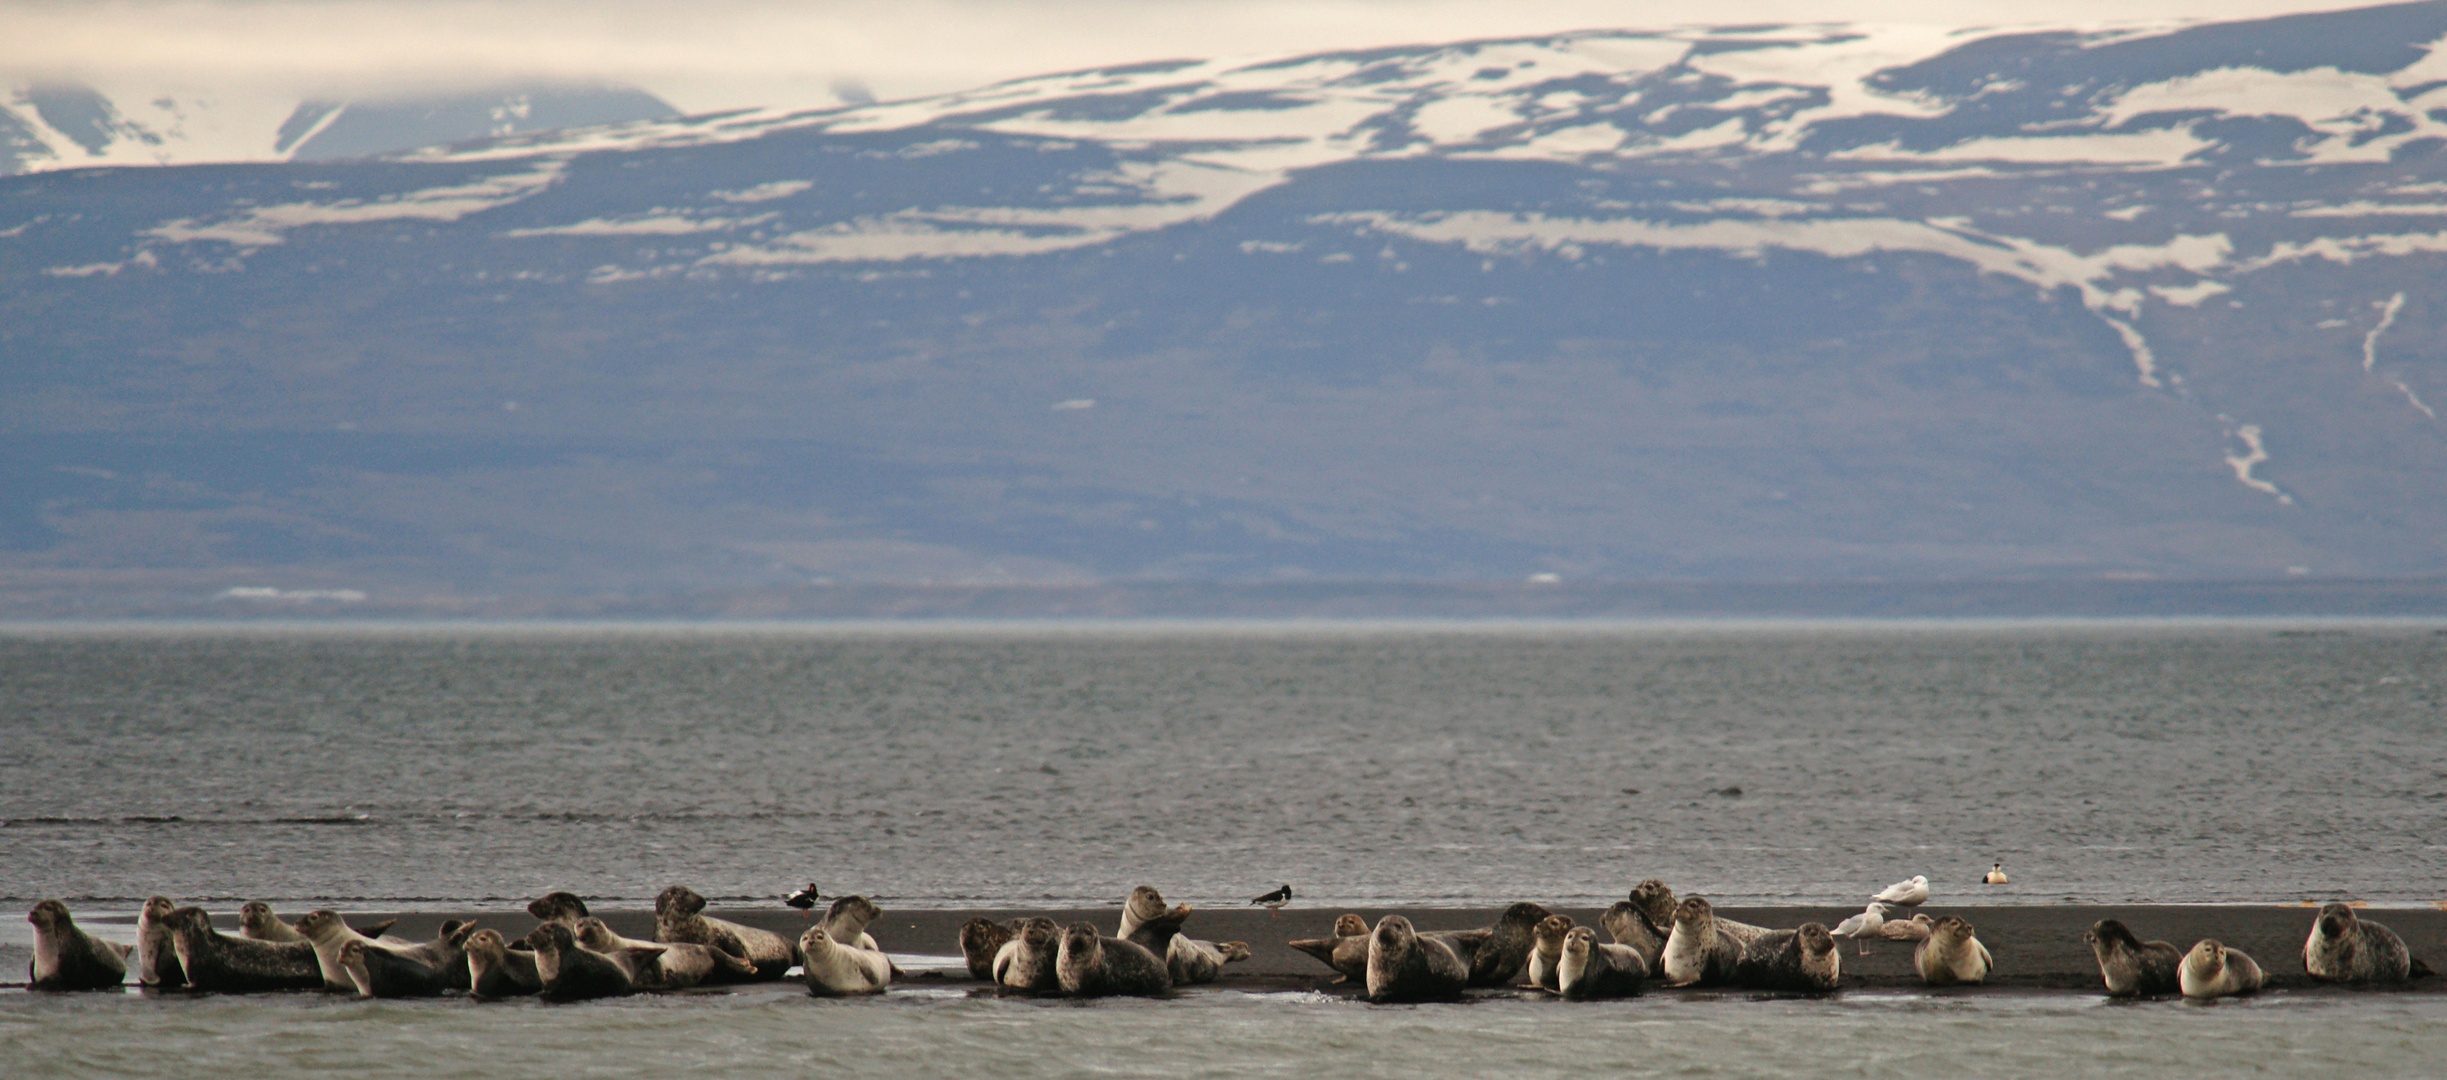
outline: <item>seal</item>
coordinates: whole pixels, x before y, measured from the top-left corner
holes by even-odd
[[[342,943],[338,951],[339,963],[349,975],[358,998],[403,998],[440,996],[447,987],[442,973],[418,961],[362,940],[350,940]]]
[[[572,927],[573,931],[578,921],[587,917],[591,914],[583,900],[574,894],[564,891],[554,891],[532,901],[526,906],[529,914],[544,923],[559,923]]]
[[[2303,949],[2306,972],[2315,980],[2353,985],[2384,985],[2407,982],[2413,975],[2413,963],[2408,949],[2399,936],[2382,924],[2360,919],[2350,906],[2342,903],[2328,903],[2320,909]]]
[[[803,977],[810,993],[817,996],[846,996],[884,993],[893,976],[893,966],[882,952],[836,941],[823,925],[807,929],[797,944],[805,958]]]
[[[338,913],[320,908],[300,918],[295,930],[311,943],[325,976],[327,988],[345,992],[356,991],[356,983],[339,960],[340,947],[353,940],[416,962],[439,973],[448,988],[466,990],[468,976],[464,958],[464,944],[475,928],[473,921],[445,920],[433,942],[411,944],[393,939],[372,939],[347,926]],[[336,972],[342,984],[332,985],[331,978]]]
[[[665,943],[691,943],[711,946],[748,960],[757,967],[757,980],[779,979],[799,959],[794,944],[770,932],[702,915],[706,899],[685,886],[673,885],[657,896],[655,940]]]
[[[573,1001],[634,994],[638,989],[625,970],[612,958],[588,950],[579,945],[568,925],[556,922],[539,927],[526,938],[534,953],[542,999],[553,1001]]]
[[[252,939],[280,943],[305,941],[309,940],[290,924],[278,918],[269,905],[261,901],[251,901],[242,906],[240,914],[240,935]],[[371,926],[354,928],[358,934],[370,939],[378,939],[400,920],[394,918]]]
[[[1822,924],[1810,921],[1795,929],[1770,931],[1745,946],[1733,980],[1737,985],[1762,990],[1808,993],[1828,993],[1839,989],[1840,953],[1836,948],[1833,934]]]
[[[1645,960],[1630,945],[1597,943],[1594,929],[1574,926],[1565,935],[1555,973],[1558,991],[1566,1000],[1579,1001],[1630,997],[1640,994],[1649,971]]]
[[[1525,986],[1555,993],[1561,992],[1556,968],[1563,955],[1566,935],[1574,928],[1574,921],[1568,916],[1557,914],[1542,919],[1533,932],[1533,945],[1525,975]]]
[[[583,948],[608,956],[619,964],[641,991],[668,991],[692,988],[722,976],[738,982],[755,978],[756,965],[722,950],[691,943],[660,943],[630,939],[613,932],[601,919],[590,916],[579,921],[573,936]]]
[[[2266,981],[2264,973],[2253,959],[2240,951],[2228,948],[2213,939],[2201,939],[2185,956],[2179,967],[2179,983],[2182,995],[2192,1000],[2251,994],[2262,988]]]
[[[1407,919],[1396,914],[1382,917],[1371,934],[1365,980],[1366,1000],[1376,1004],[1459,1000],[1470,981],[1471,969],[1443,941],[1417,934]]]
[[[478,998],[497,998],[535,995],[541,991],[541,979],[536,968],[536,956],[531,949],[511,950],[502,935],[495,930],[483,929],[475,932],[467,942],[466,961],[469,971],[471,993]]]
[[[1325,963],[1338,974],[1332,983],[1365,980],[1367,951],[1370,933],[1364,918],[1354,913],[1344,913],[1337,918],[1333,937],[1289,941],[1288,945]]]
[[[1075,923],[1063,930],[1056,965],[1061,992],[1070,997],[1129,996],[1160,996],[1170,988],[1169,975],[1165,961],[1135,941],[1103,936],[1092,923]]]
[[[135,954],[140,983],[145,986],[164,989],[184,986],[186,981],[177,959],[174,935],[166,920],[177,906],[165,896],[149,897],[138,916]]]
[[[34,906],[27,917],[35,931],[35,944],[28,972],[32,989],[46,991],[79,991],[115,988],[123,984],[128,972],[127,957],[134,948],[96,939],[77,927],[67,906],[58,899],[44,899]]]
[[[1553,913],[1536,903],[1520,902],[1507,907],[1492,927],[1487,928],[1487,937],[1463,960],[1469,970],[1469,987],[1499,987],[1512,985],[1528,966],[1538,924]]]
[[[879,953],[883,951],[865,928],[883,913],[880,908],[865,896],[853,894],[839,897],[832,902],[821,925],[835,942]]]
[[[1677,902],[1672,889],[1661,881],[1649,879],[1634,887],[1626,900],[1617,902],[1600,917],[1600,924],[1615,943],[1630,946],[1639,952],[1652,971],[1659,971],[1663,947],[1670,933]]]
[[[2184,954],[2169,943],[2162,941],[2143,942],[2117,919],[2102,919],[2084,934],[2084,940],[2091,946],[2100,968],[2108,995],[2114,997],[2160,996],[2178,993],[2180,989],[2178,973]]]
[[[963,924],[959,937],[963,957],[972,978],[985,981],[994,981],[993,967],[995,959],[1000,950],[1017,935],[1019,920],[999,923],[983,918],[972,918]]]
[[[1669,987],[1713,986],[1733,980],[1744,949],[1744,941],[1721,932],[1713,907],[1705,898],[1693,896],[1682,900],[1677,907],[1671,932],[1662,952],[1662,971]]]
[[[1175,985],[1191,985],[1211,982],[1219,978],[1224,964],[1248,959],[1252,954],[1246,942],[1215,942],[1191,939],[1185,935],[1177,935],[1172,940],[1165,957],[1170,982]]]
[[[1163,957],[1169,954],[1171,941],[1181,930],[1192,910],[1191,905],[1183,904],[1167,907],[1161,893],[1152,886],[1141,885],[1134,888],[1125,901],[1123,915],[1116,937],[1136,943],[1153,955]]]
[[[1027,994],[1058,994],[1061,989],[1057,967],[1061,942],[1061,928],[1051,920],[1040,916],[1020,920],[1016,935],[997,953],[993,974],[998,985],[1010,991]]]
[[[1926,984],[1933,986],[1983,983],[1994,965],[1987,947],[1977,939],[1971,924],[1960,916],[1948,915],[1934,920],[1928,938],[1914,948],[1914,965]]]
[[[211,925],[209,914],[198,906],[176,908],[165,920],[173,932],[178,961],[189,986],[197,991],[234,994],[289,990],[312,990],[325,986],[316,950],[310,943],[269,943],[221,933]]]

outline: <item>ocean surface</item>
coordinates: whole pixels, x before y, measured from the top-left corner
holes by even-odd
[[[674,882],[723,900],[765,901],[809,881],[902,908],[1103,905],[1142,881],[1200,905],[1235,904],[1286,881],[1319,906],[1605,905],[1646,876],[1730,904],[1852,904],[1891,880],[1926,873],[1941,903],[2277,903],[2343,898],[2402,908],[2447,900],[2447,626],[2433,623],[2161,623],[1616,626],[1307,625],[396,628],[0,628],[0,893],[19,909],[60,896],[103,934],[155,892],[211,907],[508,908],[554,888],[633,908]],[[795,993],[692,995],[555,1009],[531,1004],[0,994],[0,1055],[11,1076],[718,1074],[850,1070],[880,1075],[1586,1075],[1603,1069],[1718,1076],[2103,1075],[2250,1064],[2281,1075],[2433,1075],[2447,1044],[2447,1002],[2434,995],[2271,997],[2210,1007],[2072,997],[1861,992],[1815,1001],[1664,998],[1577,1008],[1521,1000],[1377,1010],[1313,994],[1206,993],[1158,1003],[1047,1004],[904,988],[878,1001],[824,1004]],[[0,923],[0,960],[21,972],[31,928]],[[2001,859],[2014,884],[1974,884]]]

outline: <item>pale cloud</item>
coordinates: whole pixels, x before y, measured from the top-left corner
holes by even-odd
[[[1007,78],[1157,59],[1295,52],[1535,34],[1578,29],[1776,22],[1906,22],[1951,26],[2098,23],[2175,18],[2224,19],[2361,6],[2356,0],[1953,0],[1522,0],[1501,4],[1472,0],[841,0],[833,2],[581,0],[0,0],[0,80],[74,78],[154,86],[358,95],[527,79],[634,82],[689,112],[743,106],[816,107],[868,92],[884,100],[963,89]]]

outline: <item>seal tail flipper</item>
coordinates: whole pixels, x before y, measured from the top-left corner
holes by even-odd
[[[1313,957],[1320,961],[1331,965],[1333,954],[1340,939],[1336,938],[1297,940],[1288,942],[1289,947]]]
[[[2417,978],[2434,977],[2437,973],[2419,958],[2411,958],[2409,962],[2408,978]]]
[[[101,944],[112,951],[123,961],[127,960],[133,951],[134,946],[129,944],[123,944],[95,939]]]
[[[718,965],[735,975],[755,975],[758,970],[755,964],[726,950],[718,948],[708,948]]]
[[[368,938],[379,938],[399,922],[396,917],[382,922],[362,927],[355,928],[356,932]]]

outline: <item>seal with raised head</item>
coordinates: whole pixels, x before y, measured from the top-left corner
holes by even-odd
[[[1018,933],[1018,920],[1000,923],[984,918],[971,918],[964,923],[959,934],[959,940],[966,967],[973,979],[993,981],[993,967],[996,956]]]
[[[482,928],[468,938],[465,961],[469,970],[471,994],[480,998],[493,998],[534,995],[541,991],[541,979],[536,967],[536,954],[530,949],[511,950],[501,934],[493,930]]]
[[[94,938],[76,926],[68,907],[58,899],[43,899],[32,908],[27,919],[35,929],[35,945],[29,967],[31,989],[46,991],[78,991],[116,988],[124,983],[128,971],[127,958],[133,948]]]
[[[997,985],[1014,992],[1032,994],[1060,993],[1061,987],[1057,967],[1061,942],[1061,928],[1049,918],[1032,917],[1020,920],[1016,935],[997,953],[993,973]]]
[[[1733,980],[1744,949],[1743,941],[1721,931],[1711,903],[1702,897],[1684,898],[1677,906],[1672,929],[1662,952],[1662,972],[1669,987],[1714,986]]]
[[[298,919],[296,930],[312,945],[326,978],[326,987],[343,992],[356,991],[357,985],[340,961],[340,948],[353,940],[410,960],[438,972],[448,988],[468,990],[464,951],[465,942],[475,929],[474,921],[446,920],[432,942],[413,944],[398,940],[370,938],[349,927],[336,912],[320,908]],[[334,973],[341,979],[338,985],[331,984]]]
[[[1218,979],[1225,964],[1248,959],[1252,953],[1246,942],[1216,942],[1192,939],[1183,934],[1173,937],[1167,951],[1166,962],[1170,981],[1175,985],[1190,985],[1211,982]]]
[[[1947,915],[1935,920],[1931,927],[1930,936],[1915,947],[1914,960],[1915,969],[1929,986],[1983,983],[1994,965],[1988,948],[1976,938],[1974,929],[1968,921],[1956,915]]]
[[[1370,935],[1368,926],[1363,917],[1355,913],[1344,913],[1337,918],[1333,937],[1289,941],[1288,945],[1325,963],[1337,973],[1334,983],[1349,981],[1364,981],[1366,974],[1366,957]]]
[[[1373,1003],[1402,1003],[1459,1000],[1471,977],[1470,968],[1442,940],[1417,934],[1408,920],[1398,914],[1381,917],[1371,934],[1366,973],[1366,999]]]
[[[2178,977],[2181,992],[2185,998],[2200,999],[2251,994],[2265,986],[2265,974],[2252,958],[2238,950],[2231,949],[2212,939],[2201,939],[2185,956],[2179,967]]]
[[[1055,966],[1062,993],[1071,997],[1128,996],[1160,996],[1170,988],[1169,972],[1165,961],[1135,941],[1103,936],[1093,924],[1082,922],[1067,927],[1063,932]]]
[[[325,985],[315,948],[308,942],[272,943],[219,933],[203,908],[191,906],[176,909],[165,919],[172,932],[179,964],[190,987],[200,992],[237,993],[319,989]],[[353,993],[353,981],[346,988]]]
[[[277,943],[306,941],[310,940],[290,924],[280,919],[266,902],[251,901],[242,906],[240,913],[240,936]],[[365,927],[352,927],[358,934],[369,939],[378,939],[400,920],[395,918]]]
[[[621,965],[641,991],[664,991],[688,989],[723,977],[736,982],[755,978],[756,966],[723,950],[691,943],[661,943],[629,939],[612,931],[601,919],[590,916],[579,921],[574,936],[582,947],[609,957]]]
[[[825,917],[821,923],[833,941],[880,953],[882,949],[865,929],[883,913],[879,906],[863,895],[852,894],[839,897],[832,901]]]
[[[1614,943],[1598,943],[1594,929],[1575,926],[1565,933],[1555,974],[1558,993],[1567,1000],[1578,1001],[1623,998],[1640,994],[1649,972],[1646,962],[1633,947]]]
[[[2384,925],[2359,918],[2352,908],[2342,903],[2328,903],[2319,910],[2303,949],[2306,972],[2316,980],[2356,985],[2377,985],[2403,983],[2413,976],[2413,962],[2408,949],[2400,937]]]
[[[441,973],[421,962],[361,940],[348,940],[340,945],[337,955],[342,968],[347,972],[359,998],[399,998],[440,996],[448,987]]]
[[[633,994],[638,989],[626,971],[612,958],[586,949],[577,942],[569,926],[555,921],[538,927],[527,939],[534,952],[537,971],[541,983],[540,996],[550,1001],[572,1001]]]
[[[1575,925],[1570,916],[1555,914],[1542,919],[1533,932],[1533,945],[1525,973],[1525,986],[1550,992],[1561,992],[1556,968],[1562,958],[1566,937]]]
[[[2181,992],[2178,971],[2185,955],[2169,943],[2162,941],[2141,942],[2122,922],[2111,918],[2097,921],[2083,936],[2092,949],[2099,965],[2107,992],[2112,997],[2160,996]]]
[[[1672,889],[1659,880],[1648,879],[1633,888],[1626,900],[1618,901],[1601,916],[1599,923],[1615,943],[1630,946],[1640,953],[1652,972],[1659,970],[1663,947],[1670,933],[1677,902]]]
[[[148,987],[172,988],[185,986],[185,978],[177,959],[174,936],[167,919],[176,909],[175,903],[166,897],[155,895],[146,901],[137,919],[137,938],[134,955],[140,984]]]
[[[810,993],[819,996],[844,996],[884,993],[893,976],[893,966],[882,952],[836,941],[823,925],[805,930],[798,944],[804,957],[803,978]]]
[[[1455,946],[1456,956],[1462,958],[1469,971],[1469,987],[1500,987],[1512,985],[1527,968],[1537,926],[1552,913],[1537,903],[1519,902],[1507,907],[1493,926],[1484,929],[1485,936],[1466,957]],[[1457,943],[1447,940],[1449,947]]]
[[[795,943],[767,931],[703,915],[706,899],[685,886],[673,885],[662,892],[656,900],[656,940],[660,942],[694,943],[714,947],[745,959],[756,966],[758,979],[780,979],[798,959]]]
[[[1836,948],[1834,936],[1823,924],[1808,922],[1795,929],[1771,931],[1751,941],[1744,949],[1733,980],[1737,985],[1763,990],[1809,993],[1825,993],[1837,990],[1840,984],[1840,951]]]
[[[1164,957],[1169,954],[1171,941],[1182,929],[1192,911],[1191,905],[1185,903],[1168,907],[1161,893],[1152,886],[1141,885],[1134,888],[1126,900],[1120,926],[1115,936],[1138,944],[1153,956]]]
[[[566,891],[553,891],[532,901],[526,906],[529,914],[543,923],[560,923],[574,928],[580,920],[589,917],[591,913],[582,899],[574,894]]]

